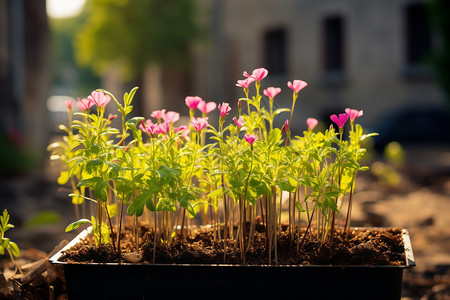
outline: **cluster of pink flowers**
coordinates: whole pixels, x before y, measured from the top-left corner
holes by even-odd
[[[339,116],[335,115],[335,114],[330,116],[330,118],[340,129],[344,127],[349,118],[352,124],[356,118],[361,116],[363,115],[363,111],[349,108],[346,108],[344,114],[339,114]]]
[[[111,97],[108,95],[102,92],[98,91],[94,91],[86,98],[84,98],[80,100],[79,97],[76,104],[78,108],[82,111],[88,111],[92,108],[91,107],[95,105],[99,108],[105,108],[107,104],[111,101]],[[73,104],[72,100],[71,100],[66,101],[66,106],[72,108]]]
[[[149,136],[154,137],[161,134],[168,135],[171,129],[173,124],[180,118],[178,113],[171,114],[165,113],[165,109],[161,111],[154,111],[151,116],[157,119],[158,121],[157,123],[153,123],[152,120],[148,119],[145,122],[141,121],[139,128],[144,132],[148,134]],[[172,129],[176,133],[180,133],[182,137],[186,137],[189,133],[189,129],[185,126],[181,126]]]
[[[190,125],[199,132],[208,126],[208,114],[218,108],[222,123],[224,118],[230,111],[229,103],[224,102],[218,105],[214,102],[207,102],[196,96],[187,96],[184,101],[191,111],[191,120]],[[174,123],[180,119],[180,114],[173,111],[168,111],[162,109],[153,111],[151,115],[156,120],[156,124],[149,119],[139,125],[140,129],[153,137],[160,134],[168,134]],[[108,95],[100,91],[94,91],[86,98],[80,99],[75,103],[80,110],[85,112],[90,110],[94,105],[100,108],[105,108],[112,98]],[[250,74],[245,71],[243,73],[245,79],[237,81],[236,86],[244,88],[248,92],[249,85],[254,82],[258,83],[268,75],[267,69],[263,68],[257,68]],[[356,118],[363,115],[363,111],[349,108],[345,108],[345,113],[331,115],[330,118],[341,130],[349,119],[352,124]],[[300,91],[308,85],[305,81],[299,80],[294,80],[293,82],[289,81],[286,85],[294,92],[294,101]],[[281,92],[281,88],[277,87],[269,87],[263,90],[263,94],[272,100]],[[307,118],[306,123],[309,131],[311,131],[318,125],[318,120],[314,118]],[[181,126],[173,129],[175,133],[180,133],[185,137],[189,134],[189,130],[187,126]],[[241,128],[245,123],[241,115],[239,118],[234,117],[233,120],[237,128]],[[256,135],[245,134],[244,139],[252,145],[257,139]],[[73,106],[73,100],[67,100],[65,103],[66,107],[71,110]],[[194,118],[194,109],[197,109],[202,113],[202,117]],[[289,122],[287,119],[282,129],[286,131],[289,129]],[[110,121],[117,116],[111,116]]]
[[[170,124],[174,124],[176,122],[180,119],[180,114],[176,112],[172,111],[165,112],[167,111],[164,109],[161,110],[156,110],[152,112],[151,117],[155,118],[158,122],[158,123],[167,122]]]

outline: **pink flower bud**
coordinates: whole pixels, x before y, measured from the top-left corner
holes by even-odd
[[[236,84],[236,86],[244,88],[248,88],[253,81],[254,83],[255,79],[253,77],[249,77],[244,80],[238,80]]]
[[[273,99],[277,94],[281,92],[281,88],[275,87],[269,87],[263,91],[264,95],[266,95],[268,97]]]
[[[268,74],[268,70],[264,68],[260,68],[253,70],[252,75],[250,75],[245,71],[243,74],[244,76],[248,78],[251,77],[255,80],[258,81],[260,81],[265,78]]]
[[[163,133],[161,134],[167,134],[169,132],[170,126],[169,121],[164,121],[163,123],[159,124],[158,125],[155,131],[156,131],[157,134]]]
[[[181,133],[181,137],[184,138],[186,138],[188,135],[190,131],[187,126],[184,126],[184,125],[174,129],[174,132],[177,133]]]
[[[361,117],[363,115],[363,111],[361,110],[359,111],[355,109],[346,108],[345,110],[346,114],[350,117],[351,122],[355,122],[354,121],[357,117]]]
[[[307,86],[307,83],[301,80],[294,80],[292,84],[290,81],[287,84],[288,87],[292,89],[295,93],[299,93],[299,91],[303,89],[303,88]]]
[[[194,96],[189,96],[185,98],[185,102],[188,107],[192,110],[196,108],[202,99],[200,97]]]
[[[254,134],[247,134],[249,133],[245,134],[244,138],[246,142],[247,142],[251,145],[253,145],[253,144],[258,138],[258,136]]]
[[[110,96],[102,92],[97,91],[93,91],[89,97],[88,95],[88,99],[90,99],[97,107],[101,107],[105,108],[108,103],[110,102],[111,98]]]
[[[288,132],[289,128],[289,120],[286,120],[284,124],[281,129],[282,132]]]
[[[208,122],[208,118],[193,118],[191,122],[191,124],[194,128],[195,129],[200,132],[203,129],[207,126]]]
[[[202,113],[207,114],[215,109],[217,105],[215,102],[211,102],[205,103],[207,102],[203,101],[204,100],[200,101],[197,107]]]
[[[147,133],[151,135],[152,137],[157,134],[157,132],[158,124],[154,124],[149,118],[144,124],[144,121],[141,121],[141,125],[139,127],[142,131]]]
[[[221,105],[220,103],[218,107],[220,112],[220,117],[222,117],[226,116],[231,109],[228,103],[222,103]]]
[[[70,99],[65,101],[65,105],[68,110],[71,110],[73,106],[73,101],[74,100]]]
[[[244,121],[242,116],[240,117],[238,118],[240,119],[236,119],[236,117],[233,118],[233,120],[237,127],[240,128],[244,125]]]
[[[314,129],[318,123],[318,120],[314,118],[308,118],[306,121],[308,127],[308,131],[309,129],[310,131]]]
[[[180,114],[176,112],[172,111],[168,111],[163,118],[164,121],[168,121],[171,125],[180,119]]]
[[[81,100],[78,98],[77,104],[76,102],[78,108],[82,111],[89,111],[90,109],[94,104],[95,103],[91,100],[87,98],[84,98]]]
[[[151,113],[151,117],[155,118],[156,120],[160,121],[165,119],[166,110],[164,109],[160,110],[156,110]]]

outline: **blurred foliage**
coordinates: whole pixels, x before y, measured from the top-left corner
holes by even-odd
[[[394,141],[392,142],[391,142],[387,145],[386,146],[384,150],[384,156],[387,161],[392,165],[396,167],[400,167],[403,165],[405,158],[405,152],[403,148],[400,143]]]
[[[93,90],[100,85],[100,79],[92,73],[91,69],[87,67],[78,67],[76,63],[73,44],[74,35],[77,30],[83,23],[83,18],[79,17],[71,17],[73,18],[55,19],[50,19],[51,35],[52,73],[52,82],[57,86],[62,86],[75,84],[75,94],[81,94]],[[70,78],[74,76],[77,78]],[[67,82],[72,80],[74,82]]]
[[[26,229],[34,228],[46,225],[51,225],[56,224],[60,222],[61,218],[60,214],[56,211],[50,210],[45,210],[37,213],[27,220],[24,225]]]
[[[434,30],[439,34],[439,43],[432,55],[431,62],[436,72],[438,82],[447,96],[447,103],[450,109],[450,19],[449,15],[450,9],[450,1],[446,0],[431,0],[429,3],[429,9],[431,25]]]
[[[387,186],[394,187],[400,184],[402,180],[402,176],[400,170],[404,163],[405,157],[405,153],[403,147],[399,143],[394,141],[385,146],[384,152],[384,156],[385,162],[377,161],[372,164],[371,170],[373,175],[375,175],[380,182],[387,185]]]
[[[17,130],[13,130],[5,134],[0,133],[0,176],[12,176],[21,175],[38,166],[38,160],[36,154],[26,147],[21,133]]]
[[[81,66],[90,66],[96,74],[103,75],[113,62],[118,67],[127,80],[139,76],[149,63],[156,62],[162,66],[174,68],[184,68],[189,66],[189,44],[198,37],[200,32],[195,20],[195,7],[194,0],[88,0],[82,13],[81,17],[84,21],[75,38],[76,59]]]

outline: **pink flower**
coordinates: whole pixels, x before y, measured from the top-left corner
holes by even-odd
[[[187,126],[184,126],[184,125],[174,129],[174,132],[177,133],[181,132],[181,136],[182,138],[186,138],[188,135],[190,131]]]
[[[308,118],[306,121],[307,127],[308,125],[308,130],[310,130],[310,131],[314,129],[318,123],[318,120],[314,118]]]
[[[221,105],[220,103],[218,107],[220,112],[220,117],[222,117],[226,116],[231,109],[228,103],[222,103]]]
[[[101,107],[105,108],[108,103],[110,102],[111,98],[110,96],[105,94],[105,93],[97,91],[93,91],[89,97],[88,95],[88,99],[90,99],[97,107]]]
[[[163,123],[159,124],[158,125],[155,131],[156,131],[157,134],[164,133],[162,134],[166,134],[168,133],[170,128],[170,124],[169,121],[164,121]]]
[[[266,95],[268,97],[273,99],[277,94],[281,92],[281,88],[269,87],[263,91],[264,95]]]
[[[164,120],[165,118],[166,110],[164,109],[160,110],[156,110],[151,113],[151,117],[153,117],[158,120]]]
[[[347,114],[339,114],[339,117],[334,114],[335,115],[330,116],[331,120],[335,123],[336,123],[339,128],[343,128],[345,124],[349,117]]]
[[[163,117],[164,122],[165,121],[168,121],[171,125],[180,119],[180,114],[176,112],[172,111],[168,111]]]
[[[192,110],[196,108],[202,99],[200,97],[196,96],[188,96],[185,98],[185,102],[188,107]]]
[[[66,108],[70,110],[71,108],[72,110],[73,104],[73,100],[71,99],[67,100],[66,99],[65,104]]]
[[[240,119],[236,119],[236,117],[233,118],[233,120],[237,127],[240,128],[244,125],[243,117],[242,116],[240,117],[238,118]]]
[[[157,132],[158,124],[154,124],[149,118],[144,124],[144,121],[141,121],[141,125],[139,127],[142,131],[147,133],[153,136],[158,133]]]
[[[78,98],[77,104],[76,102],[78,108],[82,111],[86,111],[90,110],[90,109],[94,104],[95,103],[91,100],[86,98],[84,98],[81,100]]]
[[[238,80],[236,84],[236,86],[244,88],[248,88],[253,81],[254,83],[255,79],[253,77],[249,77],[243,80]]]
[[[355,109],[346,108],[345,110],[346,114],[350,117],[351,122],[354,122],[355,118],[360,117],[363,115],[363,111],[361,110],[359,111]]]
[[[295,93],[299,93],[299,91],[303,89],[303,88],[307,86],[307,83],[301,80],[294,80],[292,84],[290,81],[287,84],[288,87],[292,89]]]
[[[254,80],[259,81],[260,81],[265,78],[268,74],[268,70],[264,68],[260,68],[253,70],[252,75],[248,74],[245,70],[243,74],[244,76],[249,78],[250,77],[254,78]]]
[[[258,138],[258,136],[254,134],[247,134],[249,133],[245,134],[244,138],[246,142],[247,142],[251,145],[253,145],[253,144]]]
[[[207,102],[203,101],[204,100],[200,101],[197,107],[202,113],[207,114],[215,109],[217,105],[215,102],[211,102],[205,103]]]
[[[207,126],[208,122],[208,118],[202,118],[198,117],[200,118],[193,118],[191,122],[191,124],[194,128],[195,129],[200,132],[203,129]]]

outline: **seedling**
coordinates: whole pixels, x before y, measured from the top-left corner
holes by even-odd
[[[228,247],[236,247],[241,252],[241,259],[244,264],[246,253],[252,244],[257,223],[261,222],[265,229],[268,250],[268,264],[277,263],[277,239],[282,229],[282,211],[287,200],[288,214],[287,228],[292,243],[300,252],[307,236],[313,236],[325,244],[334,236],[338,225],[348,234],[350,227],[352,200],[357,172],[367,170],[359,162],[365,152],[362,142],[373,134],[366,134],[356,121],[364,112],[348,108],[344,113],[329,117],[334,124],[322,132],[316,130],[317,120],[309,117],[306,122],[308,129],[298,136],[293,136],[290,128],[299,94],[307,85],[304,81],[296,80],[287,84],[294,94],[291,108],[278,108],[274,101],[282,89],[277,87],[261,88],[261,82],[269,73],[261,67],[250,74],[244,72],[246,79],[238,81],[236,85],[242,88],[245,96],[239,99],[235,107],[225,102],[218,105],[213,102],[207,103],[197,96],[186,97],[190,120],[188,124],[178,125],[180,113],[164,110],[154,111],[148,119],[141,117],[128,118],[132,110],[132,100],[137,88],[124,95],[123,104],[107,91],[98,90],[76,103],[81,112],[73,112],[74,120],[70,119],[70,128],[63,127],[67,134],[64,146],[51,148],[65,151],[51,157],[66,162],[65,178],[73,181],[71,195],[76,205],[88,199],[93,204],[90,216],[68,225],[66,232],[87,223],[93,224],[96,245],[111,244],[116,251],[121,252],[122,224],[126,214],[134,229],[135,251],[139,253],[139,226],[141,221],[149,224],[153,233],[153,262],[158,244],[183,240],[189,233],[189,220],[200,214],[204,224],[210,225],[214,231],[215,246],[222,248],[226,263]],[[121,121],[121,129],[111,127],[116,115],[105,116],[105,108],[112,98],[117,106]],[[214,112],[217,107],[219,115],[217,128],[209,123],[208,115]],[[285,113],[290,113],[281,128],[275,128],[276,121]],[[232,119],[229,114],[236,109],[236,115]],[[349,119],[350,131],[345,131]],[[68,106],[70,114],[73,106]]]
[[[19,272],[23,275],[22,271],[20,267],[13,258],[17,257],[21,254],[18,247],[17,244],[5,236],[5,232],[10,229],[15,227],[11,224],[9,222],[10,217],[7,210],[5,209],[0,217],[1,244],[0,245],[0,255],[4,255],[6,250],[11,260],[15,266],[15,271],[13,275]]]

